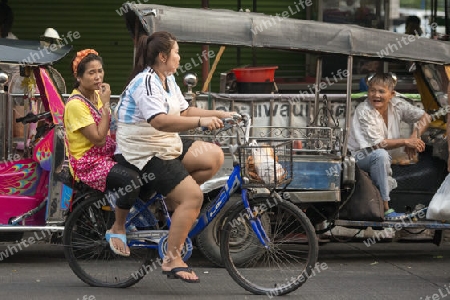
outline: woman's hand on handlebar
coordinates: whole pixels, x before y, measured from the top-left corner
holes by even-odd
[[[209,130],[213,130],[222,128],[224,125],[223,121],[217,117],[200,117],[199,123],[201,127]]]
[[[235,118],[235,116],[240,115],[237,112],[233,111],[228,112],[226,111],[220,111],[220,112],[217,116],[218,118],[223,119]]]

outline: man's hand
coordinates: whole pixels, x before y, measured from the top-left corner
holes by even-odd
[[[415,151],[419,152],[423,152],[425,149],[425,143],[419,138],[410,138],[405,140],[405,153],[407,148],[410,148]]]
[[[416,159],[415,158],[417,154],[417,151],[415,149],[411,148],[405,147],[404,151],[407,155],[410,160]]]

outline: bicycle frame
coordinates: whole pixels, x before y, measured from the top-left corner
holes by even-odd
[[[213,201],[208,206],[203,213],[200,214],[194,226],[190,231],[188,235],[188,239],[192,239],[206,228],[211,221],[216,217],[230,199],[232,194],[234,194],[243,184],[243,180],[241,176],[241,167],[233,153],[233,162],[234,168],[227,181]],[[261,243],[267,248],[267,244],[268,238],[260,221],[255,214],[251,211],[248,194],[248,189],[242,187],[241,192],[241,198],[248,217],[249,215],[251,225]],[[157,201],[161,202],[167,226],[170,228],[171,222],[170,216],[166,206],[163,201],[164,197],[160,194],[156,194],[142,207],[128,219],[125,226],[128,227],[132,225],[132,220],[138,216],[152,204]],[[134,241],[133,238],[142,239],[147,233],[150,235],[159,235],[160,239],[167,231],[150,230],[127,234],[131,239],[129,245],[132,246],[152,248],[158,248],[158,239],[154,240],[155,244],[149,244],[138,241]],[[250,123],[248,119],[245,132],[245,141],[248,142]]]
[[[241,169],[239,164],[235,164],[234,168],[227,182],[213,201],[204,212],[200,214],[194,227],[189,231],[188,238],[192,239],[208,226],[209,223],[215,218],[230,199],[231,195],[235,192],[242,186]],[[252,227],[261,243],[266,247],[268,238],[260,222],[257,218],[250,220]],[[137,213],[130,217],[126,223],[126,227],[130,226],[133,219],[139,215],[152,204],[159,200],[163,203],[163,195],[157,194],[151,198],[151,200],[146,203],[144,207],[140,208]],[[250,207],[248,195],[248,189],[243,188],[241,191],[241,198],[248,215],[249,217],[254,215]],[[158,247],[158,243],[152,244],[142,244],[142,242],[137,242],[133,240],[130,240],[130,246],[146,247],[149,248],[154,249]],[[165,205],[163,205],[165,218],[170,229],[170,216]],[[140,235],[138,230],[136,238],[144,238],[146,232],[142,232]],[[164,233],[167,231],[161,231],[158,233]],[[133,233],[130,234],[133,238]]]

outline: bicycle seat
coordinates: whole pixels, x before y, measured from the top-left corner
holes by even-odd
[[[80,181],[75,181],[70,171],[70,169],[68,165],[64,165],[61,169],[61,171],[56,173],[55,174],[55,178],[56,180],[61,182],[67,186],[75,190],[80,191],[86,191],[93,188],[90,187],[86,184]]]
[[[156,192],[157,194],[156,190],[152,189],[146,189],[142,187],[141,188],[139,195],[139,198],[143,200],[144,202],[150,199],[155,196]]]

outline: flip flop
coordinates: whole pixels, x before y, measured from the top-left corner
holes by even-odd
[[[106,231],[105,237],[110,246],[111,249],[115,254],[126,257],[130,256],[130,253],[124,253],[119,250],[120,249],[115,248],[113,242],[112,243],[112,238],[117,238],[121,240],[124,244],[126,247],[127,245],[126,234],[115,234],[111,233],[108,229],[108,231]]]
[[[387,221],[399,221],[404,219],[407,218],[407,215],[403,213],[398,213],[393,209],[391,208],[386,211],[384,217],[386,222]]]
[[[190,283],[199,283],[200,281],[200,279],[199,278],[195,279],[184,278],[176,273],[184,271],[182,272],[192,273],[193,271],[191,268],[187,267],[176,267],[174,268],[173,268],[169,271],[162,271],[163,275],[167,275],[167,278],[172,279],[180,279],[185,282]]]

